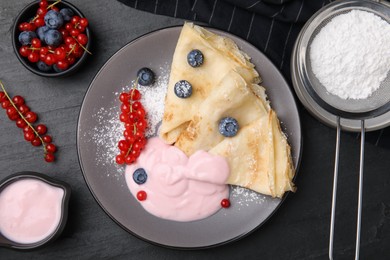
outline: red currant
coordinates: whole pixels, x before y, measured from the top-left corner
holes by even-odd
[[[121,111],[124,113],[129,113],[130,111],[130,105],[126,103],[123,103],[121,106]]]
[[[13,103],[17,106],[20,106],[24,104],[25,102],[24,98],[18,95],[16,97],[15,95],[12,99]]]
[[[64,60],[66,57],[66,53],[65,49],[61,48],[56,48],[54,54],[55,58],[59,61]]]
[[[135,161],[135,157],[131,155],[129,155],[125,157],[125,162],[126,164],[130,164],[134,162]]]
[[[19,54],[23,57],[28,57],[29,53],[30,55],[30,49],[29,51],[28,46],[22,46],[19,50]]]
[[[47,128],[44,124],[40,124],[35,127],[37,128],[35,128],[38,133],[38,134],[43,135],[47,132]]]
[[[137,198],[139,201],[143,201],[146,200],[147,196],[147,193],[145,191],[141,190],[142,191],[137,192]]]
[[[36,136],[31,142],[32,145],[34,146],[38,146],[42,145],[42,142],[38,136]]]
[[[56,64],[58,68],[62,70],[66,70],[69,66],[69,63],[67,61],[63,60],[58,60]]]
[[[23,128],[23,133],[27,133],[28,132],[33,133],[33,131],[30,127],[30,125],[29,127],[28,125]]]
[[[78,24],[80,21],[80,17],[76,15],[71,18],[71,23],[74,25]]]
[[[52,162],[56,159],[55,158],[54,154],[50,153],[46,153],[44,158],[46,162]]]
[[[32,132],[28,131],[30,132],[25,132],[24,135],[24,137],[26,141],[30,141],[30,142],[35,138],[35,134],[31,131]]]
[[[17,110],[12,106],[10,107],[8,107],[6,111],[6,112],[9,117],[13,117],[13,116],[18,114]]]
[[[79,22],[81,26],[86,27],[88,26],[88,19],[86,18],[81,18]]]
[[[31,28],[30,24],[26,22],[25,22],[21,24],[21,27],[23,27],[22,31],[29,31]]]
[[[70,66],[75,63],[76,60],[75,57],[74,57],[71,55],[69,55],[66,59],[69,64],[69,66]]]
[[[221,206],[224,208],[229,208],[231,204],[230,205],[230,200],[228,199],[223,199],[221,202]]]
[[[49,135],[44,135],[42,138],[45,143],[51,143],[52,141],[52,137]]]
[[[48,54],[47,54],[44,62],[48,65],[49,65],[49,66],[54,64],[56,61],[56,59],[54,55],[50,53]]]
[[[0,102],[2,102],[6,100],[7,100],[7,98],[5,94],[5,93],[0,91]]]
[[[144,131],[147,127],[147,122],[144,120],[139,120],[141,121],[137,122],[137,129],[140,131]]]
[[[134,101],[138,100],[142,97],[141,96],[140,92],[136,89],[131,89],[129,93],[130,99]]]
[[[138,101],[135,101],[132,105],[133,109],[136,110],[143,109],[143,108],[142,104]]]
[[[26,113],[25,118],[29,123],[33,123],[36,122],[37,118],[37,117],[36,113],[35,113],[31,111],[30,111]]]
[[[43,0],[41,0],[39,4],[41,8],[47,8],[48,4],[47,1]]]
[[[24,105],[20,105],[18,108],[19,112],[21,112],[24,116],[28,111],[29,113],[30,109],[27,105],[23,104]]]
[[[54,144],[50,143],[46,145],[46,151],[50,153],[55,153],[57,150],[57,148]]]
[[[48,47],[41,47],[39,51],[41,55],[42,54],[46,54],[45,55],[50,52],[49,51]]]
[[[116,162],[119,164],[123,164],[125,161],[125,159],[123,155],[117,155],[116,158]]]
[[[21,118],[20,118],[16,120],[16,126],[19,128],[23,128],[27,126],[27,123]]]
[[[31,46],[35,48],[40,48],[41,46],[41,41],[37,38],[33,38],[31,41]]]
[[[44,17],[47,12],[47,10],[48,9],[44,8],[41,7],[37,9],[37,15],[42,16],[40,17]]]
[[[128,151],[130,147],[126,140],[121,140],[120,142],[119,140],[118,147],[121,151]]]
[[[137,122],[139,118],[136,112],[132,112],[128,114],[128,116],[129,120],[133,122]]]
[[[21,31],[24,31],[24,23],[22,23],[18,25],[18,29]]]
[[[3,109],[5,109],[10,106],[11,106],[11,104],[9,100],[6,100],[2,102],[1,105]]]
[[[60,28],[59,31],[62,35],[63,40],[64,39],[69,36],[69,31],[64,28]]]
[[[70,35],[74,37],[77,37],[80,33],[80,31],[74,28],[70,30]]]
[[[86,45],[88,41],[88,37],[84,34],[80,34],[77,36],[77,40],[80,44],[85,45]]]
[[[65,28],[67,31],[71,31],[69,30],[73,29],[73,27],[71,23],[67,23],[65,26]]]
[[[120,121],[123,122],[127,122],[129,119],[129,115],[124,113],[121,113],[119,117]]]
[[[136,112],[139,118],[144,118],[146,113],[145,112],[145,111],[142,107],[140,110],[139,108]]]
[[[54,6],[53,7],[52,5],[51,10],[58,12],[60,11],[58,7]]]
[[[28,60],[33,63],[34,63],[38,62],[40,57],[38,53],[36,52],[31,52],[28,56]]]
[[[127,102],[128,102],[129,95],[126,93],[121,93],[119,97],[119,99],[122,103]]]
[[[45,25],[45,22],[43,18],[39,17],[35,19],[34,22],[35,26],[37,27],[41,27]]]

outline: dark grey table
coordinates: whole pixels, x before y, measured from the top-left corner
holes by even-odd
[[[90,57],[85,67],[69,78],[55,79],[42,78],[29,72],[18,62],[11,45],[11,30],[13,19],[29,0],[2,0],[0,4],[0,77],[6,85],[10,94],[24,96],[32,110],[36,111],[49,130],[59,148],[58,161],[53,164],[44,163],[42,156],[43,152],[24,141],[22,133],[6,116],[5,111],[0,111],[0,179],[18,171],[35,170],[70,183],[73,189],[68,224],[61,238],[47,248],[30,252],[21,252],[0,248],[0,259],[82,259],[86,258],[167,259],[326,259],[328,252],[328,239],[335,140],[335,130],[321,124],[300,107],[304,142],[301,166],[296,183],[299,189],[295,194],[291,194],[276,213],[267,223],[245,238],[230,244],[206,250],[186,251],[168,249],[149,244],[129,234],[113,222],[103,211],[94,200],[83,179],[76,152],[76,131],[78,114],[84,94],[95,74],[108,58],[124,45],[138,36],[163,27],[182,24],[181,20],[152,15],[131,9],[115,1],[70,1],[77,5],[89,19],[94,33],[93,50],[94,55]],[[361,259],[390,259],[390,158],[390,151],[368,142],[366,149],[361,247]],[[359,140],[356,135],[342,134],[342,142],[335,244],[336,259],[352,259],[354,254],[358,176]]]

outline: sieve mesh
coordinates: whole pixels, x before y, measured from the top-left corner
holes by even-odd
[[[310,47],[312,42],[321,29],[329,23],[336,16],[350,12],[352,10],[360,10],[370,12],[381,17],[384,20],[390,23],[390,8],[382,5],[378,5],[374,2],[370,1],[355,1],[359,4],[351,4],[335,8],[327,8],[330,10],[325,10],[310,23],[301,39],[301,75],[305,84],[304,85],[308,92],[319,105],[333,114],[347,118],[368,118],[377,116],[386,112],[390,109],[390,72],[387,76],[378,89],[369,97],[365,99],[343,99],[333,94],[329,93],[323,85],[319,81],[313,73],[310,60]]]

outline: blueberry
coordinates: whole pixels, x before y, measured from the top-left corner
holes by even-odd
[[[38,69],[44,72],[47,72],[51,70],[52,66],[47,65],[47,64],[42,61],[38,61],[37,64]]]
[[[177,82],[174,87],[174,91],[177,97],[178,96],[180,98],[187,98],[191,96],[192,94],[192,86],[188,81],[184,80],[181,80]]]
[[[53,10],[49,10],[44,17],[45,24],[51,29],[57,29],[61,27],[63,25],[64,21],[63,17],[61,13]]]
[[[133,180],[138,184],[144,184],[146,181],[148,176],[147,175],[146,171],[142,168],[138,168],[138,169],[134,171],[133,176]]]
[[[153,71],[150,69],[145,67],[143,68],[142,68],[137,72],[138,82],[140,85],[144,86],[148,86],[154,83],[155,79],[155,75]]]
[[[203,63],[204,58],[202,52],[199,50],[195,49],[188,53],[187,57],[187,61],[190,66],[194,67],[198,67],[202,65]]]
[[[43,42],[45,41],[45,34],[50,28],[46,26],[41,26],[43,27],[38,27],[37,31],[36,31],[40,40]]]
[[[57,30],[49,29],[45,34],[45,41],[47,45],[58,46],[62,41],[62,34]]]
[[[32,31],[24,31],[20,33],[18,38],[19,42],[23,45],[27,45],[31,44],[31,41],[32,39],[37,37],[36,33]]]
[[[222,118],[219,123],[219,133],[226,137],[232,137],[236,135],[239,129],[239,126],[237,120],[231,117],[224,117],[226,118]]]
[[[72,16],[74,16],[74,12],[69,8],[64,8],[60,10],[61,15],[62,13],[63,19],[66,23],[67,22],[71,20]]]
[[[59,69],[55,63],[53,66],[52,65],[54,71],[58,73],[61,72],[65,71],[60,69],[60,67]]]

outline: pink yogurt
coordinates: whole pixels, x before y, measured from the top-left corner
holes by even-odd
[[[0,194],[0,232],[11,241],[23,244],[28,244],[38,242],[50,236],[60,224],[62,200],[64,196],[64,190],[60,188],[52,186],[40,180],[26,178],[14,182],[5,187]]]
[[[135,163],[126,167],[126,181],[131,193],[136,198],[137,193],[142,190],[146,192],[147,196],[146,200],[140,202],[143,207],[150,213],[161,218],[178,221],[191,221],[205,218],[217,212],[221,207],[221,201],[229,197],[229,187],[225,184],[230,173],[228,163],[224,157],[212,155],[204,151],[198,151],[188,158],[181,150],[173,146],[165,144],[159,137],[149,139],[145,149]],[[133,172],[139,168],[143,168],[147,174],[147,181],[143,184],[137,184],[133,179]]]

